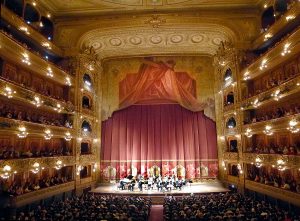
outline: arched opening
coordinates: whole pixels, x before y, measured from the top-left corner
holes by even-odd
[[[41,33],[49,40],[53,39],[54,26],[52,22],[52,21],[47,18],[43,16],[41,18],[41,22],[43,25],[40,30],[41,30]]]
[[[26,4],[25,8],[24,19],[27,22],[31,23],[35,23],[39,22],[40,18],[39,12],[38,11],[35,7],[30,4]]]
[[[239,174],[238,166],[236,165],[232,165],[230,169],[230,175],[234,176],[238,176]]]
[[[22,17],[23,9],[23,0],[10,0],[5,2],[5,6],[19,16]]]
[[[90,89],[92,88],[92,81],[91,77],[87,74],[84,74],[83,79],[83,81],[86,87]]]
[[[84,120],[81,127],[83,132],[91,132],[92,131],[90,123],[88,121]]]
[[[91,153],[90,143],[88,142],[82,142],[81,145],[81,154],[87,154]]]
[[[83,96],[82,101],[82,107],[87,109],[91,109],[91,105],[89,97],[85,96]]]
[[[227,82],[231,80],[232,80],[232,72],[230,68],[228,68],[225,73],[224,76],[224,81]]]
[[[234,118],[232,117],[230,118],[229,118],[226,124],[226,127],[229,128],[235,128],[236,126],[236,122]]]
[[[270,8],[267,8],[264,12],[262,16],[261,22],[262,24],[262,28],[265,30],[269,28],[273,23],[274,25],[275,20],[274,11],[273,7],[268,7]]]
[[[229,105],[234,104],[234,93],[233,92],[229,92],[226,97],[226,105]]]

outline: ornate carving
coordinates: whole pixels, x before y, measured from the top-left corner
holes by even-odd
[[[159,18],[159,16],[157,15],[152,15],[152,16],[149,20],[145,21],[145,24],[150,24],[153,28],[157,28],[161,26],[162,24],[166,23],[166,19]]]

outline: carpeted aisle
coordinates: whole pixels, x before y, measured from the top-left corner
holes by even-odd
[[[163,221],[163,205],[152,205],[150,214],[149,221]]]

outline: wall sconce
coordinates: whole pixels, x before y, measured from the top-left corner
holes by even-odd
[[[221,166],[222,166],[224,171],[226,171],[227,170],[226,165],[224,160],[223,159]]]
[[[293,133],[298,133],[300,130],[298,127],[296,127],[298,123],[295,119],[291,120],[289,123],[289,127],[287,129]]]
[[[256,157],[255,160],[254,165],[258,168],[262,167],[263,166],[262,159],[260,157]],[[251,164],[253,164],[252,162]]]
[[[268,60],[264,59],[261,64],[259,68],[261,69],[259,70],[264,70],[262,69],[267,68],[267,63],[266,65],[267,61]]]
[[[47,76],[52,77],[54,76],[53,73],[52,69],[50,68],[52,67],[48,67],[47,70]]]
[[[42,46],[48,49],[52,49],[49,43],[50,42],[44,42],[43,41]]]
[[[57,170],[60,170],[63,166],[63,164],[61,160],[58,160],[56,163],[54,168]],[[64,166],[65,166],[65,165],[64,164]]]
[[[97,164],[95,163],[94,162],[93,169],[94,174],[95,173],[97,168]]]
[[[77,170],[76,174],[79,175],[80,175],[80,171],[83,170],[83,166],[79,165],[77,168]]]
[[[13,97],[13,93],[14,94],[17,92],[13,90],[8,86],[6,86],[3,90],[3,92],[2,92],[4,96],[6,96],[8,98],[12,98]]]
[[[23,26],[20,26],[19,29],[20,30],[24,32],[28,35],[31,33],[29,32],[27,27]]]
[[[31,63],[29,59],[29,55],[26,53],[21,54],[23,55],[23,57],[22,62],[28,65],[31,65]]]
[[[247,127],[245,134],[248,138],[251,138],[253,136],[252,131],[252,129],[248,128]]]
[[[71,86],[72,85],[70,77],[66,77],[65,81],[66,85]]]
[[[37,162],[36,161],[33,165],[33,169],[31,169],[31,172],[35,174],[36,174],[40,171],[40,164]],[[43,170],[44,168],[43,166],[41,169]]]
[[[45,131],[45,135],[44,136],[45,140],[50,140],[53,136],[53,135],[50,129],[46,129]]]
[[[6,179],[7,179],[12,175],[11,170],[12,170],[11,166],[7,165],[5,165],[2,170],[2,173],[0,175],[1,178]],[[12,172],[15,174],[18,172],[16,171]]]
[[[278,101],[282,96],[280,94],[280,90],[278,89],[273,93],[271,95],[274,99],[274,100]]]
[[[243,173],[242,167],[240,163],[238,163],[237,168],[238,169],[240,174],[244,174]]]
[[[71,134],[69,133],[71,132],[66,132],[65,135],[64,139],[67,141],[70,141],[72,138]]]
[[[260,106],[260,104],[258,98],[257,98],[252,102],[251,102],[254,108],[258,108],[256,107]]]
[[[289,49],[290,45],[291,44],[287,43],[284,45],[284,48],[281,54],[282,56],[286,56],[284,55],[291,53],[291,50]]]
[[[40,105],[44,102],[39,98],[41,97],[35,96],[33,102],[33,104],[37,107],[42,106]]]
[[[263,132],[268,136],[272,135],[273,133],[272,129],[271,131],[272,127],[270,125],[266,125],[265,128],[265,130]]]
[[[268,34],[265,34],[264,39],[264,41],[266,41],[274,36],[270,33],[266,33]]]
[[[93,143],[97,143],[98,141],[98,139],[96,137],[94,140],[93,138]]]
[[[19,131],[17,135],[18,137],[22,139],[22,138],[26,138],[28,134],[26,131],[26,127],[24,126],[20,126],[18,129]]]
[[[286,17],[286,21],[289,21],[295,19],[295,16],[293,15],[287,15]]]

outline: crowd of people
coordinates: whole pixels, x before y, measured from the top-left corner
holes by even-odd
[[[19,108],[14,105],[6,103],[0,103],[0,117],[1,117],[18,120],[47,125],[63,127],[72,128],[72,123],[70,120],[66,119],[65,120],[63,116],[57,116],[53,114],[43,112],[43,113],[35,111],[31,109],[25,108],[26,107]]]
[[[6,195],[13,196],[17,196],[25,194],[34,191],[65,183],[71,181],[71,177],[59,176],[56,175],[51,177],[41,178],[35,181],[29,180],[29,179],[22,183],[23,182],[15,182],[11,183],[8,187],[8,183],[4,181],[4,182],[1,183],[1,190],[3,195],[8,194]]]
[[[276,119],[293,115],[298,114],[300,113],[300,104],[292,104],[287,107],[283,107],[277,108],[273,110],[267,111],[263,113],[259,114],[257,114],[251,119],[246,119],[244,122],[244,124],[248,124],[253,123],[265,121],[269,120]]]
[[[58,201],[54,202],[49,206],[39,206],[34,210],[27,212],[29,213],[21,212],[17,215],[16,220],[32,220],[61,221],[65,220],[82,221],[89,221],[100,220],[115,221],[119,220],[126,221],[147,221],[151,207],[151,201],[149,198],[116,196],[87,194],[80,197],[72,197],[71,199],[67,199],[63,201]]]
[[[253,221],[264,220],[272,221],[283,220],[288,221],[300,219],[299,215],[294,213],[290,213],[279,208],[273,206],[269,203],[262,201],[255,201],[253,198],[247,197],[237,193],[219,193],[217,194],[201,195],[176,198],[177,197],[166,197],[164,204],[164,217],[166,221],[172,220],[177,221],[210,220],[212,221],[219,220],[237,221],[235,220],[245,221],[249,220]]]
[[[274,154],[293,155],[299,155],[300,153],[300,143],[296,143],[295,145],[287,146],[276,145],[274,144],[266,145],[250,146],[246,148],[246,152],[256,153],[267,154]]]
[[[51,149],[47,148],[38,150],[39,149],[34,149],[36,150],[17,148],[19,149],[13,148],[12,144],[11,146],[4,145],[0,145],[0,160],[3,159],[12,159],[29,158],[46,157],[65,156],[70,156],[72,152],[67,147],[63,146],[56,149]]]
[[[278,173],[278,171],[267,170],[264,166],[259,168],[252,165],[248,167],[247,174],[247,178],[250,180],[261,183],[262,184],[268,185],[280,188],[294,192],[300,193],[300,183],[297,183],[296,179],[292,175],[287,173],[285,174]]]

